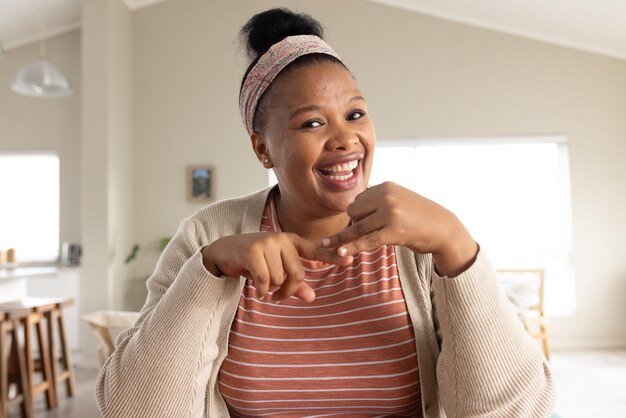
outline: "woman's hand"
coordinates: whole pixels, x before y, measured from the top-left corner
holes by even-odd
[[[240,234],[223,237],[202,248],[203,262],[206,269],[213,274],[218,276],[223,275],[234,277],[242,275],[254,281],[257,296],[260,300],[270,291],[280,289],[272,294],[272,301],[280,301],[293,295],[310,303],[315,299],[315,292],[304,282],[305,274],[300,257],[340,265],[349,265],[352,261],[352,256],[340,256],[334,251],[314,244],[292,233],[275,233],[263,232],[259,233]]]
[[[357,196],[354,202],[349,206],[347,212],[354,223],[343,231],[322,241],[323,247],[336,249],[337,254],[347,256],[374,249],[384,245],[398,245],[407,247],[417,253],[432,253],[438,274],[445,276],[456,276],[469,267],[477,255],[477,245],[459,220],[453,213],[434,202],[394,183],[388,182],[369,188]]]

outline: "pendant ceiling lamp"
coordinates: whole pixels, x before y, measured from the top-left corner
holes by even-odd
[[[16,93],[33,97],[62,97],[70,95],[73,92],[66,75],[42,57],[37,61],[22,67],[18,72],[11,88]]]
[[[45,53],[45,38],[42,31],[40,46],[40,59],[21,68],[18,72],[11,87],[14,92],[25,96],[46,98],[63,97],[70,95],[72,90],[70,83],[66,75],[62,71],[46,60]]]

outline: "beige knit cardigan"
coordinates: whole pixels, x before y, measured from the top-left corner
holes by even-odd
[[[269,188],[241,198],[218,202],[201,209],[183,222],[162,255],[147,285],[149,293],[137,323],[118,337],[116,349],[101,370],[97,385],[97,403],[104,418],[127,418],[229,417],[228,411],[217,384],[218,371],[227,353],[229,331],[237,309],[245,278],[215,277],[204,268],[200,249],[220,237],[232,234],[258,232]],[[403,247],[395,247],[400,279],[415,336],[422,393],[423,414],[425,418],[464,417],[509,418],[516,417],[541,418],[550,416],[554,397],[551,376],[543,355],[524,330],[512,307],[499,288],[493,268],[482,251],[468,270],[455,278],[441,278],[435,274],[431,255],[417,255]]]

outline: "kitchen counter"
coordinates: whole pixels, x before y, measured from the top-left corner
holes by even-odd
[[[51,277],[55,276],[58,272],[60,268],[56,266],[30,266],[26,267],[22,267],[8,268],[0,267],[0,281],[11,280],[34,277]]]
[[[31,295],[33,288],[41,288],[42,286],[48,288],[55,286],[56,279],[60,277],[74,276],[78,277],[79,267],[71,267],[50,265],[48,266],[27,266],[11,268],[0,267],[0,303],[17,300]]]

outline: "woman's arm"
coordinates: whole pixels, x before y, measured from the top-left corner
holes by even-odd
[[[237,295],[239,281],[212,275],[203,266],[197,221],[188,218],[182,224],[161,257],[153,274],[148,281],[148,298],[134,327],[124,332],[118,337],[116,350],[107,360],[100,373],[97,385],[97,400],[100,411],[105,418],[178,417],[202,416],[205,394],[213,362],[218,354],[216,342],[221,317],[227,300]]]
[[[516,417],[540,418],[550,416],[553,400],[552,380],[543,355],[524,330],[511,305],[500,290],[494,270],[467,231],[455,215],[439,205],[403,187],[388,182],[369,188],[360,194],[347,210],[354,223],[343,231],[322,241],[323,246],[336,249],[338,254],[348,256],[384,245],[399,245],[411,249],[419,260],[427,259],[433,266],[432,287],[434,291],[433,299],[440,327],[437,331],[442,345],[437,368],[437,376],[442,404],[449,418],[509,418]]]
[[[338,256],[334,251],[317,246],[293,234],[283,233],[257,233],[237,234],[211,239],[198,221],[190,219],[184,221],[161,257],[154,273],[148,281],[148,299],[135,326],[121,334],[117,340],[118,347],[103,367],[97,387],[98,405],[104,417],[201,417],[206,389],[218,351],[217,341],[226,302],[240,296],[239,275],[253,279],[262,298],[268,290],[281,289],[274,292],[274,300],[280,300],[294,295],[310,300],[315,297],[314,291],[307,292],[300,257],[344,265],[350,263],[352,259]],[[218,277],[211,273],[222,273],[228,277]]]
[[[545,359],[539,348],[525,331],[512,306],[499,287],[495,272],[486,256],[479,251],[477,258],[469,268],[456,277],[440,277],[433,268],[433,301],[439,326],[437,333],[440,338],[441,350],[437,366],[437,377],[441,401],[444,409],[450,418],[473,417],[496,418],[524,417],[533,418],[549,417],[553,408],[554,392],[552,378]]]

